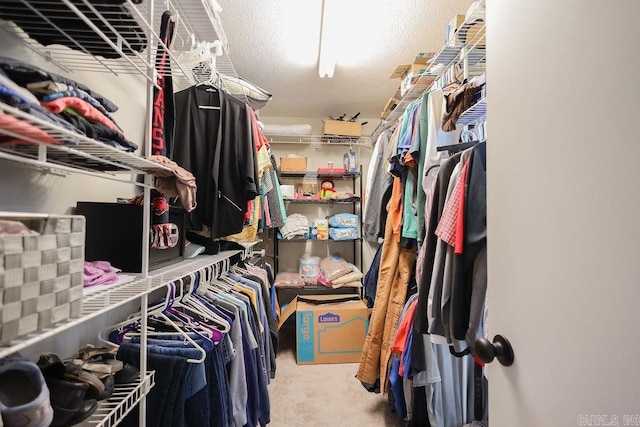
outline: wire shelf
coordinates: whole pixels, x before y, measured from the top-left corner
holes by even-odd
[[[286,239],[282,238],[284,239],[278,239],[279,242],[301,243],[302,242],[316,242],[335,243],[339,243],[344,242],[349,243],[362,241],[362,238],[352,239],[337,240],[331,239],[312,239],[298,238]]]
[[[121,6],[109,5],[95,5],[88,0],[62,0],[55,4],[48,0],[3,0],[0,10],[0,17],[17,25],[4,25],[4,30],[12,34],[46,59],[69,73],[78,70],[124,74],[139,74],[148,79],[148,67],[156,68],[163,76],[173,71],[168,65],[156,64],[156,54],[165,51],[173,58],[173,53],[161,42],[158,32],[164,8],[155,7],[153,21],[158,26],[154,29],[149,22],[148,2],[135,3],[131,0],[125,0]],[[190,19],[195,16],[199,22],[210,15],[206,14],[207,1],[190,1],[188,10],[171,1],[167,1],[168,10],[172,11],[176,23],[174,42],[191,47],[191,35],[195,34]],[[71,30],[65,25],[70,19],[87,25]],[[227,40],[220,25],[213,40],[218,39],[218,33]],[[151,62],[146,57],[146,49],[152,49]],[[48,42],[47,46],[42,45],[37,39]]]
[[[486,98],[483,98],[475,104],[461,114],[456,123],[456,124],[461,125],[466,125],[481,122],[486,120],[487,109]]]
[[[140,402],[143,395],[148,393],[148,390],[155,386],[155,371],[149,371],[145,376],[132,383],[116,385],[113,393],[111,397],[105,400],[98,402],[98,407],[95,413],[78,425],[80,426],[103,427],[112,427],[118,425],[131,411]]]
[[[200,256],[194,259],[188,259],[170,266],[153,271],[148,278],[139,278],[131,282],[107,288],[83,297],[83,303],[82,314],[77,318],[65,321],[44,330],[40,330],[33,333],[20,337],[13,341],[7,346],[0,346],[0,358],[5,357],[46,339],[50,338],[62,332],[123,305],[136,300],[143,295],[160,289],[168,283],[186,276],[191,273],[229,259],[244,252],[237,250],[225,251],[213,256]]]
[[[353,180],[360,177],[360,173],[356,172],[350,173],[351,172],[339,173],[319,173],[315,171],[286,172],[278,171],[278,176],[281,178],[291,178],[314,179],[323,179],[328,178],[340,180]]]
[[[0,102],[0,113],[7,115],[25,122],[63,144],[57,145],[44,142],[40,139],[33,136],[28,136],[16,129],[4,127],[0,128],[0,134],[15,138],[32,143],[28,145],[15,144],[7,145],[0,145],[0,157],[31,164],[42,168],[59,169],[68,172],[105,172],[113,174],[118,173],[156,173],[171,170],[165,166],[159,165],[131,153],[126,152],[66,129]]]
[[[228,262],[235,257],[241,257],[244,251],[235,250],[221,252],[215,255],[199,256],[193,259],[186,259],[182,262],[153,271],[151,278],[153,288],[161,287],[168,283],[179,279],[199,270],[204,269],[221,262]]]
[[[476,10],[468,16],[450,41],[443,46],[429,61],[430,64],[440,66],[430,68],[430,72],[437,76],[427,88],[422,91],[419,85],[417,90],[413,88],[398,102],[396,107],[385,117],[371,135],[378,135],[381,130],[392,126],[402,115],[411,102],[430,90],[443,87],[449,84],[448,80],[452,67],[463,66],[467,77],[474,77],[483,74],[486,68],[486,24],[484,14],[484,2],[482,2]]]
[[[285,198],[284,201],[285,203],[302,204],[320,204],[318,205],[327,204],[331,205],[336,204],[342,205],[355,204],[360,203],[360,197],[354,197],[352,198],[343,200],[335,199],[289,199]]]
[[[228,42],[218,14],[209,0],[164,0],[165,7],[154,7],[153,21],[150,21],[149,2],[143,1],[124,0],[122,5],[107,5],[85,0],[61,0],[55,4],[49,0],[3,0],[0,4],[0,29],[7,35],[16,38],[47,61],[71,75],[76,71],[104,72],[116,75],[127,74],[137,74],[156,85],[156,76],[172,76],[178,87],[194,84],[211,79],[211,71],[201,74],[180,64],[177,53],[190,50],[194,42],[219,40],[223,47],[223,53],[216,61],[216,72],[237,78],[237,73],[228,55]],[[173,45],[167,46],[161,39],[159,33],[161,20],[165,10],[171,11],[174,24]],[[71,19],[74,23],[73,29],[66,25]],[[164,61],[156,59],[164,55],[170,60]]]
[[[304,135],[300,136],[294,135],[266,135],[267,138],[270,144],[300,144],[315,145],[319,146],[323,145],[348,146],[360,146],[369,144],[369,137],[367,136],[356,137],[346,136],[324,135]]]

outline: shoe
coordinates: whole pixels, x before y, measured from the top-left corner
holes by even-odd
[[[77,352],[77,353],[73,358],[73,365],[81,365],[83,370],[90,372],[100,379],[102,379],[112,374],[119,372],[123,367],[123,362],[114,358],[117,352],[117,348],[111,348],[87,346]]]
[[[50,394],[44,378],[37,365],[28,361],[16,360],[0,365],[0,415],[6,427],[46,427],[51,424],[54,414],[50,401]]]
[[[63,378],[66,369],[64,364],[57,354],[49,353],[47,354],[41,354],[38,361],[36,363],[42,372],[45,378],[51,377],[56,378]]]
[[[87,398],[96,398],[103,394],[105,390],[104,383],[95,375],[91,372],[83,370],[83,366],[84,362],[80,359],[75,359],[66,363],[62,362],[58,355],[54,354],[41,354],[38,361],[38,366],[42,371],[46,378],[54,378],[79,383],[83,383],[88,385]],[[110,374],[102,374],[107,377]]]
[[[97,347],[90,345],[88,345],[81,349],[74,355],[73,359],[82,359],[83,361],[87,361],[96,357],[97,356],[102,356],[106,358],[114,359],[118,349],[117,347],[110,348],[104,347]]]
[[[71,426],[80,423],[88,418],[97,410],[98,404],[95,399],[88,399],[84,400],[74,416],[65,426]]]
[[[76,415],[83,404],[89,385],[87,384],[70,381],[62,379],[47,377],[45,379],[50,392],[51,403],[54,411],[54,416],[52,426],[56,427],[65,425],[71,421]]]
[[[105,388],[104,392],[99,395],[99,396],[95,399],[99,401],[107,399],[112,396],[115,386],[115,380],[114,375],[109,375],[101,379],[105,387]]]
[[[114,375],[115,383],[118,384],[127,384],[131,383],[135,381],[139,378],[140,373],[138,368],[131,364],[129,363],[124,365],[123,369]]]
[[[88,384],[89,388],[87,391],[87,397],[93,399],[98,398],[105,390],[105,385],[100,379],[91,373],[83,370],[81,365],[76,365],[70,362],[65,365],[66,369],[66,373],[64,374],[64,378],[71,381]]]

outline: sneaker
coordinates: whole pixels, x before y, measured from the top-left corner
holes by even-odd
[[[50,401],[50,395],[43,376],[37,365],[26,360],[9,361],[0,366],[0,415],[6,427],[46,427],[50,425],[53,419],[53,411]]]

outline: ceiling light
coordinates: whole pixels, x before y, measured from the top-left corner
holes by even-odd
[[[339,43],[338,37],[341,29],[341,23],[339,19],[341,11],[338,6],[338,0],[324,0],[323,5],[322,27],[321,32],[319,62],[319,76],[322,78],[326,77],[333,78],[338,53]]]

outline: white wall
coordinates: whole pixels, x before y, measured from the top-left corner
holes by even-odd
[[[47,174],[10,161],[0,160],[0,211],[12,211],[54,213],[58,214],[69,213],[71,207],[75,206],[76,201],[115,201],[117,197],[129,197],[135,194],[135,186],[83,175],[71,175]],[[69,73],[46,61],[40,56],[16,41],[11,37],[5,37],[6,33],[1,31],[0,46],[1,55],[25,61],[58,74],[64,75],[89,86],[110,99],[121,108],[113,116],[124,131],[127,138],[142,148],[145,125],[145,110],[146,88],[145,80],[139,75],[125,75],[115,76],[109,73],[96,73],[77,71]]]
[[[272,150],[276,161],[290,154],[307,157],[307,170],[315,170],[320,167],[327,167],[327,162],[332,161],[335,167],[341,167],[343,154],[349,151],[349,146],[332,146],[327,144],[317,147],[301,144],[272,144]],[[280,245],[280,271],[297,271],[299,258],[308,249],[313,255],[326,256],[330,252],[339,252],[351,261],[351,243],[334,243],[330,244],[319,242],[321,243],[285,243]],[[314,135],[322,135],[322,118],[316,117],[273,117],[261,116],[260,120],[266,124],[286,125],[291,124],[310,124]],[[309,218],[324,217],[337,212],[350,212],[350,206],[336,206],[331,210],[318,206],[291,205],[287,213],[301,213]],[[357,154],[358,162],[363,167],[363,193],[366,186],[366,176],[372,153],[372,145],[352,147]],[[363,241],[363,272],[367,271],[375,254],[378,245]],[[380,119],[370,118],[362,118],[362,121],[369,121],[363,128],[363,135],[367,136],[374,131]],[[351,181],[335,182],[342,187],[337,188],[342,191],[350,191]],[[267,241],[265,247],[270,255],[272,250],[272,241]],[[295,180],[288,180],[282,183],[295,184]]]

